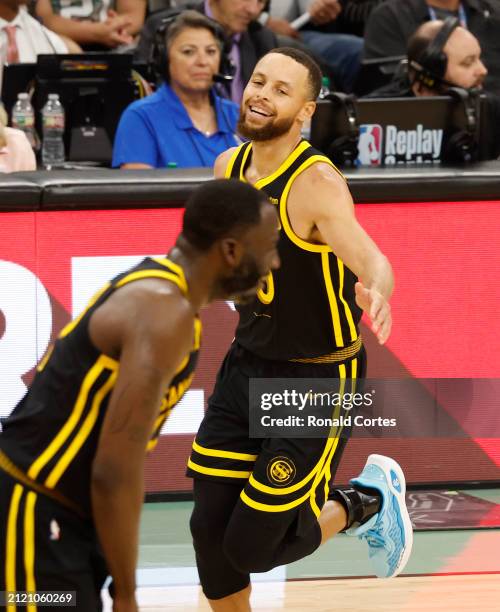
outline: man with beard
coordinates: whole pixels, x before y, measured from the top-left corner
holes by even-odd
[[[366,360],[357,324],[364,310],[380,343],[387,341],[391,328],[390,296],[394,285],[391,265],[356,220],[352,199],[344,179],[329,160],[300,138],[302,123],[313,115],[321,83],[321,72],[309,56],[296,49],[278,48],[260,59],[244,92],[238,131],[250,141],[221,155],[216,162],[215,175],[237,178],[265,191],[278,210],[281,228],[279,250],[282,267],[269,275],[266,283],[251,304],[239,306],[240,319],[234,342],[222,366],[188,463],[188,475],[194,478],[194,504],[191,526],[201,584],[213,610],[220,612],[249,610],[249,575],[298,560],[313,552],[320,544],[342,530],[367,540],[376,575],[389,578],[401,572],[409,558],[412,542],[411,525],[404,501],[405,483],[401,468],[393,459],[371,454],[361,475],[346,489],[333,488],[330,483],[345,443],[340,426],[327,438],[249,438],[249,378],[326,378],[332,381],[331,393],[353,391],[357,380],[364,376]]]
[[[38,367],[31,389],[4,423],[0,441],[0,541],[0,595],[22,591],[67,591],[64,601],[80,612],[96,612],[102,609],[100,591],[108,572],[113,577],[114,612],[138,612],[135,600],[135,575],[138,549],[139,519],[144,494],[143,471],[146,451],[154,448],[166,417],[191,384],[200,344],[201,324],[197,312],[214,299],[249,299],[254,295],[266,275],[280,264],[276,248],[278,237],[276,213],[262,192],[236,181],[217,180],[204,185],[187,201],[182,231],[168,258],[147,258],[133,268],[117,276],[92,299],[84,313],[65,327]]]
[[[481,122],[485,122],[489,129],[481,131],[481,137],[486,141],[480,143],[483,159],[496,159],[500,154],[500,96],[490,91],[485,91],[483,87],[488,72],[482,60],[482,51],[478,39],[468,30],[462,27],[458,19],[449,16],[445,21],[436,20],[426,22],[415,31],[408,41],[406,70],[400,70],[390,83],[372,92],[368,97],[426,97],[447,95],[452,87],[465,89],[471,96],[481,94],[484,98],[484,104],[481,108]],[[447,152],[453,154],[453,149]],[[442,152],[442,158],[447,155]]]

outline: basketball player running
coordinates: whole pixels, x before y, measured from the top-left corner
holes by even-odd
[[[250,299],[269,271],[280,264],[276,248],[278,237],[276,212],[263,193],[241,182],[220,180],[203,185],[187,202],[182,232],[168,258],[148,258],[109,282],[94,298],[83,313],[64,328],[53,348],[41,362],[29,391],[3,425],[0,444],[0,591],[56,591],[76,591],[76,611],[89,612],[101,610],[100,588],[109,572],[114,580],[114,612],[135,612],[135,571],[137,562],[139,519],[144,492],[143,471],[146,449],[153,449],[168,413],[190,385],[199,351],[201,327],[197,312],[213,299]],[[6,607],[9,612],[16,609],[15,604]]]
[[[338,429],[330,439],[249,439],[249,378],[336,378],[336,392],[348,391],[365,372],[365,356],[357,324],[364,310],[381,345],[388,339],[391,329],[390,298],[394,284],[390,263],[356,221],[352,199],[345,181],[330,161],[300,138],[301,124],[313,114],[322,79],[318,66],[306,55],[294,49],[283,48],[272,51],[260,60],[245,90],[241,108],[239,131],[251,141],[220,155],[215,165],[215,175],[238,178],[264,190],[278,210],[281,227],[279,249],[282,268],[272,273],[252,304],[238,307],[240,318],[235,340],[223,364],[188,463],[188,474],[194,478],[194,504],[191,525],[201,585],[215,612],[249,610],[249,573],[266,571],[304,557],[340,530],[366,539],[376,575],[383,577],[397,576],[408,560],[412,543],[411,525],[404,501],[405,483],[401,467],[390,458],[371,454],[362,473],[347,489],[333,489],[330,484],[346,440]]]

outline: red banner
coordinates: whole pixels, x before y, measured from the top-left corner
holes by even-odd
[[[500,377],[500,319],[496,313],[500,296],[498,230],[500,223],[500,202],[457,202],[356,205],[359,220],[392,262],[397,283],[392,302],[394,328],[388,345],[379,348],[368,328],[362,332],[369,351],[369,377]],[[89,298],[105,281],[147,255],[164,255],[173,244],[181,226],[182,209],[108,210],[0,214],[0,416],[6,416],[25,392],[37,362],[65,323],[82,309]],[[232,339],[237,316],[227,303],[216,303],[203,313],[204,333],[200,364],[190,392],[168,421],[157,449],[148,460],[147,485],[149,491],[185,490],[191,486],[183,474],[186,457],[221,360]],[[481,480],[500,479],[500,448],[497,440],[409,441],[353,440],[348,446],[338,479],[344,481],[362,466],[368,452],[385,452],[404,462],[410,482]]]

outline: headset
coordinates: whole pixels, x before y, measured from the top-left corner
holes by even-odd
[[[163,19],[156,31],[150,55],[150,65],[157,80],[169,83],[170,79],[168,53],[168,32],[170,27],[177,18],[184,11],[180,11]],[[214,75],[214,82],[229,85],[234,78],[235,70],[235,66],[231,61],[229,55],[231,47],[231,41],[226,35],[221,25],[212,19],[206,17],[207,21],[207,27],[218,41],[221,46],[221,56],[219,69],[219,73]]]
[[[340,167],[354,167],[359,154],[358,146],[359,132],[359,124],[356,106],[356,97],[352,94],[347,94],[339,92],[331,92],[325,97],[335,105],[341,107],[344,112],[345,122],[345,129],[342,131],[343,135],[333,140],[330,144],[325,152],[328,158],[336,165]]]
[[[448,133],[448,137],[443,140],[442,160],[446,163],[466,163],[478,160],[479,148],[479,136],[478,132],[480,117],[480,90],[476,89],[465,90],[459,87],[450,87],[447,93],[460,105],[465,117],[465,129],[460,129],[454,132]]]
[[[420,56],[418,60],[410,60],[409,65],[415,72],[414,82],[417,81],[421,83],[426,87],[430,89],[435,89],[438,84],[453,85],[444,79],[446,72],[448,59],[443,49],[454,30],[461,25],[460,20],[456,17],[447,17],[444,21],[443,25],[434,38]]]

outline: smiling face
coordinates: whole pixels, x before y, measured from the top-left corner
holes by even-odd
[[[213,86],[213,77],[219,71],[220,57],[220,47],[218,41],[210,30],[203,28],[197,28],[187,27],[181,31],[170,43],[168,48],[170,83],[174,88],[178,87],[184,90],[197,91],[207,91]]]
[[[311,99],[308,68],[286,55],[270,52],[259,61],[243,94],[243,99],[241,104],[238,131],[245,137],[255,141],[266,141],[274,139],[294,130],[299,134],[302,125],[305,119],[312,116],[316,105]]]

